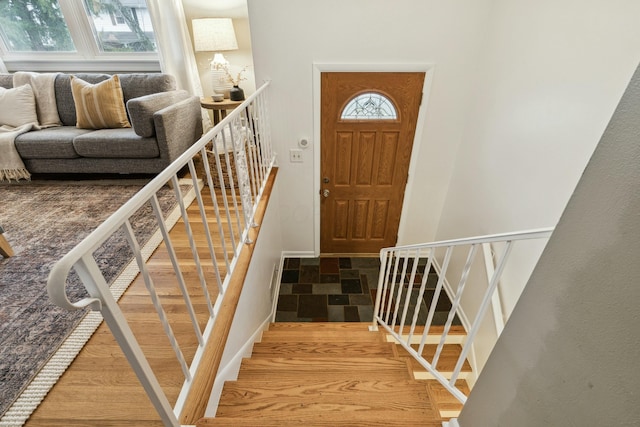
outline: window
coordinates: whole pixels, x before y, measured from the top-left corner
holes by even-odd
[[[40,52],[44,51],[59,52],[71,52],[76,50],[68,28],[63,16],[58,2],[36,2],[0,0],[0,35],[7,50],[11,52]]]
[[[88,10],[91,21],[93,33],[101,52],[155,52],[156,48],[154,35],[149,14],[144,0],[85,0],[86,10]]]
[[[156,43],[150,15],[145,0],[0,0],[0,53],[9,69],[26,69],[34,71],[92,70],[111,71],[159,71],[159,66]],[[100,63],[91,67],[92,60]],[[82,65],[76,67],[74,62]]]
[[[392,101],[388,98],[378,93],[368,92],[359,95],[349,101],[343,110],[341,115],[341,119],[346,120],[397,120],[397,113]]]

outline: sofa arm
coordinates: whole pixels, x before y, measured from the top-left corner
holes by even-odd
[[[169,163],[174,161],[178,157],[202,136],[203,132],[201,107],[199,97],[193,96],[180,102],[176,103],[156,112],[153,116],[158,145],[160,152],[160,157],[168,159]]]
[[[156,135],[153,115],[157,112],[169,106],[189,98],[190,96],[186,90],[171,90],[173,91],[160,92],[131,99],[126,104],[127,110],[132,127],[137,135],[148,138]]]

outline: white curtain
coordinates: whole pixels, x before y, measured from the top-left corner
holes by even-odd
[[[147,0],[148,9],[151,16],[159,54],[162,71],[175,76],[178,88],[186,90],[195,95],[203,96],[203,91],[187,25],[182,0]],[[207,112],[203,110],[202,114],[203,120],[203,127],[205,131],[212,127],[211,121]]]
[[[0,58],[0,72],[3,73],[7,73],[8,71],[8,70],[1,57]]]

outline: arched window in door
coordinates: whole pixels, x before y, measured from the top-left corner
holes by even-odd
[[[341,120],[395,120],[398,118],[396,109],[392,101],[384,95],[373,92],[368,92],[358,95],[349,101],[342,111],[341,116]]]

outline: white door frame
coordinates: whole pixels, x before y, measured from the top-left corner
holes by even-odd
[[[414,184],[415,169],[417,165],[417,159],[426,119],[427,105],[434,73],[435,65],[426,63],[386,64],[358,64],[313,62],[313,140],[315,144],[313,163],[314,177],[314,248],[315,257],[320,254],[320,197],[321,181],[320,177],[321,153],[321,72],[425,72],[425,77],[423,89],[423,98],[419,110],[408,174],[409,173],[405,194],[410,193]],[[398,232],[398,237],[403,236],[406,221],[404,213],[409,199],[404,197]]]

